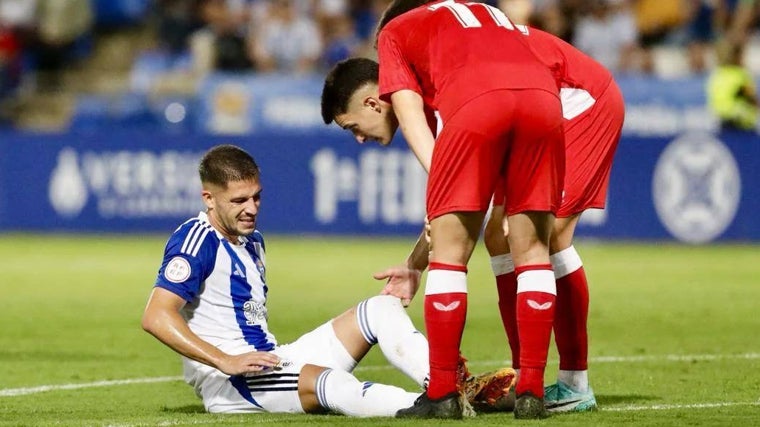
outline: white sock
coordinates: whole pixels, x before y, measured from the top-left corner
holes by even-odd
[[[558,380],[564,383],[569,386],[574,390],[578,392],[584,393],[588,391],[589,387],[588,378],[588,370],[577,371],[579,370],[560,370],[558,373]]]
[[[391,365],[397,368],[422,387],[429,373],[428,343],[426,337],[416,329],[401,303],[399,298],[391,296],[375,296],[360,303],[357,308],[357,320],[361,331],[366,341],[371,344],[378,344],[382,352]]]
[[[398,387],[368,382],[361,382],[351,374],[338,370],[327,369],[318,376],[316,383],[316,396],[321,406],[344,415],[360,417],[385,416],[394,416],[398,410],[411,407],[419,394],[408,392]]]
[[[493,256],[490,260],[491,266],[494,276],[498,276],[514,272],[515,270],[514,263],[510,253],[506,253],[508,254],[504,254]]]

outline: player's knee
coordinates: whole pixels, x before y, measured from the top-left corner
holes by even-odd
[[[368,303],[375,307],[391,308],[399,308],[403,309],[400,298],[390,295],[378,295],[372,297],[368,299]],[[381,312],[385,312],[385,310],[381,310]]]
[[[500,221],[489,220],[484,230],[484,243],[488,252],[492,256],[508,252],[507,247],[507,239],[505,235]]]

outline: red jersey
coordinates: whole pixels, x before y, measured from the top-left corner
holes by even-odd
[[[490,91],[502,89],[539,89],[558,94],[558,85],[546,65],[537,58],[528,45],[530,36],[527,28],[513,24],[499,9],[480,3],[447,0],[437,3],[427,4],[400,15],[389,22],[380,33],[378,41],[378,53],[380,66],[379,87],[381,98],[388,101],[392,93],[404,89],[412,90],[420,94],[427,105],[440,113],[444,123],[457,109],[468,101]]]
[[[589,56],[556,36],[536,29],[530,28],[529,46],[536,55],[551,71],[560,89],[564,117],[569,120],[577,116],[594,104],[609,85],[612,80],[612,75],[605,67]]]

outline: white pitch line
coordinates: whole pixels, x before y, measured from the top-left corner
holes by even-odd
[[[67,390],[122,385],[152,383],[156,383],[182,380],[182,376],[167,376],[163,377],[157,377],[139,378],[119,380],[108,380],[85,383],[66,384],[54,385],[46,385],[26,388],[4,389],[0,389],[0,397],[19,396],[39,393],[48,391]]]
[[[21,396],[50,391],[66,390],[136,384],[169,382],[182,380],[182,376],[165,376],[163,377],[154,377],[99,381],[87,383],[81,383],[37,386],[33,387],[0,389],[0,397],[6,397]],[[760,359],[760,353],[746,353],[742,354],[720,355],[703,354],[699,355],[675,355],[643,356],[603,356],[590,358],[589,363],[631,363],[654,362],[662,361],[674,362],[711,361],[744,359],[749,360]],[[507,360],[494,360],[490,361],[469,361],[468,366],[490,366],[508,364]],[[393,369],[388,365],[376,365],[372,366],[359,366],[355,371],[375,371]],[[548,362],[556,364],[556,360]]]
[[[710,409],[723,407],[746,406],[760,406],[760,401],[753,402],[725,402],[707,403],[685,404],[670,404],[648,405],[636,405],[617,407],[601,408],[600,410],[604,412],[618,412],[641,411],[663,410],[684,409]]]

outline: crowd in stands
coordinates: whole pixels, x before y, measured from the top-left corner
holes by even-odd
[[[202,76],[214,71],[297,73],[323,72],[336,62],[350,56],[374,56],[373,39],[376,22],[390,0],[147,0],[127,2],[116,0],[0,0],[0,100],[13,94],[27,74],[34,74],[37,91],[56,86],[56,74],[79,55],[86,55],[87,47],[104,27],[123,25],[149,26],[155,33],[157,49],[152,53],[191,69],[194,76]],[[513,21],[544,29],[561,37],[597,59],[615,73],[656,74],[653,53],[659,46],[679,46],[687,55],[689,73],[708,73],[720,62],[714,46],[720,42],[741,50],[756,27],[760,9],[758,0],[492,0],[486,2],[505,11]],[[126,3],[142,5],[126,22],[114,22],[104,10]]]
[[[256,71],[303,72],[319,71],[350,55],[373,55],[372,39],[377,18],[390,0],[163,0],[158,2],[162,44],[171,51],[190,49],[198,67],[212,69],[248,69]],[[727,38],[736,43],[745,43],[759,14],[756,0],[494,0],[486,2],[503,9],[513,21],[538,27],[560,36],[596,58],[615,72],[654,73],[652,50],[664,44],[680,45],[689,52],[689,67],[692,72],[705,72],[709,67],[713,44],[720,38]]]

